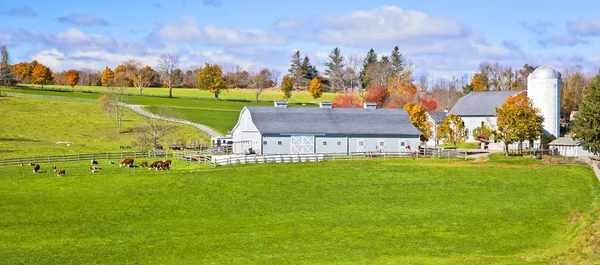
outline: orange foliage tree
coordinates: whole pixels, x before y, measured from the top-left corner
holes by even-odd
[[[364,102],[374,102],[377,104],[377,108],[381,108],[386,104],[389,97],[390,96],[389,92],[385,87],[381,86],[374,85],[372,84],[369,88],[365,94],[363,98]]]
[[[79,71],[72,69],[68,71],[67,71],[65,75],[66,79],[66,83],[73,88],[79,81]]]
[[[102,72],[101,82],[103,86],[108,87],[112,85],[114,80],[115,74],[107,65],[104,70]]]
[[[431,137],[432,133],[432,123],[428,121],[428,117],[427,113],[425,109],[421,104],[417,104],[413,102],[408,102],[403,108],[409,115],[412,123],[418,130],[422,132],[421,138],[420,136],[421,141],[427,141]]]
[[[422,98],[420,101],[421,105],[428,111],[434,111],[437,107],[437,101],[434,99],[430,99]]]
[[[480,73],[474,73],[473,76],[472,80],[473,90],[475,92],[479,92],[488,91],[488,89],[487,85],[488,81],[486,76]]]
[[[357,94],[351,93],[341,93],[336,96],[332,102],[333,108],[360,108],[362,107],[362,103]]]
[[[323,93],[323,89],[320,80],[316,77],[315,77],[310,81],[309,88],[309,92],[314,99],[320,98]]]
[[[41,85],[42,87],[50,83],[52,79],[52,71],[47,67],[41,64],[37,64],[33,69],[31,77],[33,83]]]

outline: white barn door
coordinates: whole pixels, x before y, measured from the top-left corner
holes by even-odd
[[[301,154],[314,153],[314,136],[291,136],[291,153],[294,154]]]
[[[362,140],[357,140],[357,152],[366,152],[367,148],[366,150],[366,139],[360,139]]]

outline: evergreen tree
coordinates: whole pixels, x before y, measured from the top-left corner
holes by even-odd
[[[391,60],[393,67],[394,71],[393,72],[394,75],[401,73],[404,69],[405,59],[403,56],[403,54],[399,52],[399,50],[398,46],[395,46],[391,54]]]
[[[363,66],[361,71],[360,73],[360,77],[362,81],[362,84],[363,88],[367,88],[370,84],[370,80],[368,76],[367,71],[370,65],[377,63],[377,55],[374,50],[375,49],[370,49],[365,58],[363,62]]]
[[[308,56],[305,56],[303,60],[301,65],[302,75],[304,77],[303,84],[307,83],[314,78],[317,77],[318,73],[316,67],[310,63]]]
[[[324,73],[329,77],[333,90],[337,91],[343,89],[344,83],[344,69],[345,65],[343,56],[341,54],[340,49],[336,47],[330,54],[328,57],[328,62],[324,63],[327,68]]]
[[[303,78],[302,71],[302,62],[300,56],[300,51],[298,50],[293,54],[292,59],[290,62],[290,67],[288,70],[289,74],[292,79],[294,84],[297,86],[301,86],[303,81],[302,78]]]
[[[592,78],[590,85],[590,94],[586,96],[576,116],[575,125],[573,129],[574,138],[582,140],[582,145],[584,149],[597,155],[600,155],[600,73]]]

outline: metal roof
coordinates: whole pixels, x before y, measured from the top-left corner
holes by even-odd
[[[566,146],[580,146],[581,144],[581,140],[574,140],[573,138],[569,137],[561,137],[549,143],[549,145]]]
[[[437,123],[443,123],[448,113],[444,112],[427,112],[430,117]]]
[[[411,122],[408,114],[402,109],[375,109],[353,108],[285,108],[263,107],[245,107],[250,113],[253,122],[259,131],[264,134],[274,133],[279,134],[314,134],[389,135],[420,135],[421,133]]]
[[[500,91],[478,92],[472,92],[458,100],[458,101],[449,112],[449,114],[453,114],[461,116],[496,116],[495,107],[501,107],[509,95],[513,96],[517,94],[526,91],[520,90],[511,90],[509,91]]]

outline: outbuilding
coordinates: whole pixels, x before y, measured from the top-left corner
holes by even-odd
[[[320,108],[310,108],[300,107],[288,108],[286,102],[275,102],[275,107],[255,107],[247,106],[241,111],[238,122],[232,131],[234,153],[248,153],[250,149],[254,152],[261,154],[309,154],[313,153],[326,154],[346,154],[358,152],[410,152],[418,150],[420,131],[412,125],[408,114],[402,109],[376,109],[373,104],[365,103],[365,108],[332,108],[330,103],[323,103]]]
[[[548,144],[550,149],[554,154],[558,154],[563,156],[574,157],[587,157],[594,156],[594,154],[584,149],[581,144],[581,140],[575,140],[570,137],[561,137],[553,141]]]

